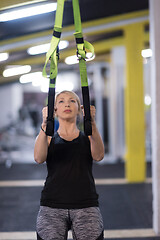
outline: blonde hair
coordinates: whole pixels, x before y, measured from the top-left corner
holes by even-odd
[[[64,90],[56,94],[55,99],[55,106],[57,102],[57,99],[60,95],[64,93],[71,94],[73,95],[77,102],[78,106],[78,113],[80,114],[81,109],[81,105],[80,100],[77,94],[72,91],[66,90]]]

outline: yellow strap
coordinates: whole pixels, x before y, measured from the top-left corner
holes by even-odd
[[[46,55],[46,59],[45,64],[43,69],[42,74],[44,77],[47,77],[46,68],[48,62],[50,58],[51,56],[53,60],[56,68],[55,71],[56,72],[58,72],[57,67],[57,62],[56,53],[57,47],[59,43],[60,39],[53,36],[50,44],[50,47]]]
[[[92,44],[87,41],[84,40],[84,45],[85,49],[89,50],[92,54],[91,57],[88,58],[92,58],[94,55],[94,48]]]

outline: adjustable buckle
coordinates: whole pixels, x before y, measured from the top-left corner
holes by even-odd
[[[78,47],[76,53],[78,60],[82,60],[82,58],[85,62],[86,60],[86,59],[82,57],[80,53],[79,52]],[[84,48],[84,50],[86,56],[86,52]]]

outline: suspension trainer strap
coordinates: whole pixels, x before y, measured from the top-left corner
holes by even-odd
[[[93,56],[94,54],[94,49],[92,45],[89,42],[85,41],[84,41],[82,33],[81,19],[79,5],[79,1],[77,0],[72,0],[74,16],[75,29],[75,33],[74,33],[76,41],[77,47],[77,56],[79,60],[79,66],[81,81],[82,92],[84,109],[84,115],[85,113],[84,120],[84,131],[87,136],[92,134],[91,116],[90,113],[90,105],[89,92],[87,75],[86,62],[86,49],[90,50],[92,53]]]
[[[56,77],[52,77],[53,73],[52,70],[53,72],[54,64],[53,60],[51,57],[50,70],[50,80],[49,84],[48,101],[48,115],[47,120],[46,135],[51,136],[53,135],[54,131],[54,107],[55,91],[55,87]]]
[[[50,59],[50,79],[48,97],[48,113],[47,122],[46,135],[51,136],[53,136],[54,132],[54,109],[55,93],[55,89],[56,79],[58,72],[59,49],[58,46],[60,40],[62,28],[62,24],[64,7],[64,1],[66,0],[58,0],[57,3],[57,8],[56,12],[54,29],[53,34],[50,45],[50,47],[46,55],[46,59],[42,74],[45,77],[47,77],[46,68],[47,64],[49,61]]]
[[[42,75],[47,78],[46,67],[48,62],[50,59],[50,79],[48,97],[48,112],[47,123],[46,134],[53,137],[54,131],[54,109],[55,89],[56,79],[58,71],[58,62],[59,56],[58,45],[60,40],[62,28],[63,13],[64,9],[64,4],[65,0],[57,0],[57,7],[53,34],[50,45],[50,48],[46,55],[46,59]],[[85,49],[89,50],[92,54],[91,58],[94,54],[94,49],[92,45],[88,42],[83,40],[80,12],[79,5],[79,0],[72,0],[73,6],[74,17],[75,27],[75,35],[77,47],[77,56],[79,60],[79,65],[82,91],[84,110],[85,115],[84,120],[84,131],[86,135],[92,135],[91,117],[90,112],[90,105],[89,92],[87,75],[86,64],[86,53]]]

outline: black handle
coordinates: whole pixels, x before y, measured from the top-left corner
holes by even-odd
[[[92,135],[92,127],[91,120],[87,119],[86,120],[84,116],[84,129],[85,135],[90,136]]]
[[[90,106],[89,91],[89,89],[87,85],[86,87],[82,87],[83,104],[84,108],[84,115],[85,113],[84,120],[84,132],[87,136],[92,135],[92,126],[91,121]]]
[[[46,135],[49,136],[53,136],[54,132],[54,108],[55,92],[55,88],[49,88],[48,101],[48,115],[47,120]]]

